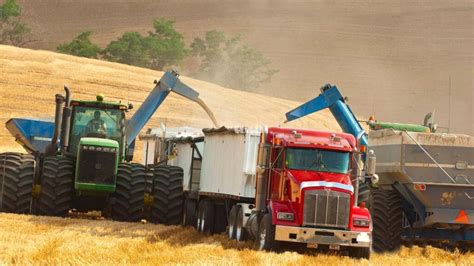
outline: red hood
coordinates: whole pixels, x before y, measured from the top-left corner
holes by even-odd
[[[320,172],[304,170],[287,170],[288,176],[296,183],[301,184],[301,182],[312,181],[319,181],[334,182],[348,185],[352,185],[349,174],[332,173],[328,172]]]

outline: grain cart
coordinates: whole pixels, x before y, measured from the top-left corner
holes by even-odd
[[[71,208],[79,211],[102,210],[116,220],[133,221],[141,219],[143,215],[146,180],[145,166],[135,163],[131,163],[135,138],[170,92],[173,91],[193,101],[198,101],[198,93],[181,82],[176,72],[166,72],[130,120],[126,120],[126,112],[133,108],[131,104],[105,101],[103,95],[98,95],[96,101],[71,100],[71,91],[65,86],[66,96],[56,95],[56,110],[54,122],[30,119],[10,119],[5,125],[20,144],[27,150],[30,154],[6,153],[0,154],[0,212],[28,213],[32,210],[40,215],[65,216]],[[150,183],[163,191],[164,197],[168,197],[166,179],[169,179],[169,171],[163,166],[159,175],[153,178],[161,181]],[[160,213],[159,205],[152,211]]]
[[[371,189],[371,207],[374,224],[374,251],[388,251],[397,249],[404,240],[414,243],[457,246],[462,249],[472,249],[474,242],[474,138],[469,135],[437,133],[408,131],[414,126],[409,125],[408,130],[399,130],[387,128],[394,124],[379,123],[378,130],[372,130],[369,134],[369,142],[371,147],[377,154],[378,158],[376,170],[379,176],[379,183]],[[397,128],[404,128],[403,124],[396,124]]]
[[[183,215],[183,224],[188,225],[194,224],[198,231],[206,234],[219,233],[227,230],[228,238],[240,240],[254,239],[260,249],[268,250],[277,248],[282,243],[302,243],[312,248],[348,250],[350,255],[355,257],[368,258],[370,254],[371,236],[371,224],[368,210],[354,205],[354,188],[351,183],[351,176],[360,174],[356,162],[360,155],[356,150],[356,143],[354,137],[348,134],[278,128],[263,130],[244,128],[203,129],[205,139],[193,138],[176,141],[178,164],[190,170],[189,188],[186,197]],[[203,140],[205,147],[199,147]]]

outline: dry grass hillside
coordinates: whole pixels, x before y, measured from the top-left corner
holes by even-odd
[[[381,255],[377,254],[373,255],[370,261],[364,260],[357,261],[337,254],[321,254],[310,251],[305,254],[301,254],[294,251],[288,251],[281,253],[254,251],[251,242],[240,243],[234,240],[229,242],[224,235],[208,237],[199,234],[191,228],[134,223],[126,223],[97,220],[52,218],[9,214],[0,214],[0,263],[25,265],[26,264],[78,264],[110,265],[125,264],[156,265],[194,264],[201,265],[217,264],[222,265],[322,265],[427,265],[431,264],[442,265],[471,265],[474,260],[474,254],[461,254],[457,252],[450,252],[430,247],[403,248],[397,253]]]
[[[399,0],[346,0],[342,1],[312,0],[261,0],[257,1],[213,0],[154,0],[85,0],[81,1],[47,0],[36,1],[19,0],[25,12],[23,20],[33,27],[38,42],[29,44],[31,48],[54,50],[59,43],[70,40],[82,30],[94,30],[93,40],[103,46],[126,31],[134,30],[145,33],[150,30],[152,20],[157,17],[172,19],[188,41],[212,29],[222,30],[231,34],[243,34],[245,41],[256,47],[272,60],[274,67],[280,70],[268,85],[260,89],[259,92],[278,97],[302,101],[317,95],[321,85],[328,82],[338,85],[351,100],[351,104],[355,112],[364,116],[374,114],[382,121],[421,123],[425,114],[435,109],[438,125],[450,127],[452,132],[474,134],[474,84],[473,80],[474,58],[474,6],[472,0]]]
[[[0,120],[2,125],[11,117],[37,117],[52,118],[54,114],[54,94],[63,92],[63,84],[69,85],[73,92],[73,98],[80,99],[95,99],[96,93],[104,93],[107,99],[116,101],[121,100],[128,101],[134,104],[136,110],[154,86],[153,81],[160,78],[163,73],[109,62],[81,58],[44,51],[37,51],[0,45]],[[202,99],[214,113],[219,123],[228,126],[244,125],[249,126],[270,125],[277,125],[283,123],[285,112],[297,106],[297,102],[285,100],[267,96],[231,90],[205,82],[182,77],[184,82],[198,91]],[[145,128],[152,127],[159,127],[161,121],[169,127],[180,126],[207,127],[213,127],[212,123],[203,109],[197,104],[177,95],[171,94],[162,105]],[[328,130],[340,130],[329,112],[321,112],[308,118],[288,124],[290,126]],[[4,126],[0,126],[0,151],[13,150],[21,150]]]

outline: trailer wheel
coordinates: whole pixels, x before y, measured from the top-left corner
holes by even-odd
[[[259,250],[267,250],[265,251],[276,250],[278,247],[278,243],[275,239],[275,227],[272,223],[272,218],[271,213],[266,213],[260,222],[259,230],[258,235],[258,246]]]
[[[227,233],[228,239],[235,239],[236,235],[236,228],[237,214],[240,208],[240,206],[238,205],[234,205],[231,209],[230,213],[229,214],[229,219],[228,224],[229,224]]]
[[[144,166],[140,164],[126,162],[119,164],[116,181],[116,190],[113,196],[116,200],[112,206],[112,219],[119,221],[138,221],[143,218],[144,204],[144,198],[146,186],[146,174]]]
[[[208,235],[212,234],[214,230],[214,226],[215,208],[214,203],[208,200],[204,200],[199,203],[198,221],[197,222],[198,228],[198,232]]]
[[[349,256],[353,258],[360,259],[370,259],[370,251],[371,253],[370,247],[353,247],[349,249]]]
[[[178,225],[182,223],[183,205],[184,194],[183,191],[183,172],[182,168],[174,166],[159,166],[155,168],[154,177],[154,183],[153,204],[151,216],[153,222],[168,225]]]
[[[403,216],[403,199],[396,190],[387,190],[374,188],[370,190],[369,208],[373,219],[373,247],[374,251],[378,252],[393,251],[399,249],[401,245],[402,226]]]
[[[244,211],[242,207],[241,206],[238,210],[236,220],[236,240],[241,241],[245,241],[248,239],[246,230],[243,223]]]
[[[37,208],[40,215],[55,216],[66,216],[68,213],[72,199],[73,193],[74,167],[74,161],[65,157],[48,157],[44,159],[41,180],[40,179],[41,189],[41,193],[38,202]]]
[[[2,153],[0,156],[0,212],[21,213],[30,213],[32,204],[32,192],[35,173],[35,167],[36,165],[34,156],[26,154],[14,153]]]
[[[196,200],[186,198],[184,205],[183,216],[182,226],[191,226],[195,227],[196,225],[196,218],[197,220],[196,213]]]

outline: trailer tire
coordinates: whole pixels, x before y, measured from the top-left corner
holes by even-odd
[[[229,214],[228,228],[227,233],[228,239],[235,239],[236,237],[236,228],[237,214],[240,208],[240,206],[238,205],[234,205],[231,209],[230,213]]]
[[[351,247],[349,250],[349,256],[353,258],[360,259],[370,259],[370,255],[371,251],[370,247]]]
[[[243,223],[244,211],[242,207],[241,206],[238,210],[236,220],[236,237],[235,235],[236,240],[241,241],[246,241],[248,238],[247,232],[245,228]]]
[[[140,164],[124,162],[119,165],[118,167],[116,183],[116,190],[113,196],[115,200],[112,206],[111,215],[112,213],[112,220],[133,222],[141,220],[144,215],[144,209],[145,207],[144,198],[146,187],[146,174],[145,167]]]
[[[272,223],[272,217],[271,213],[266,213],[261,219],[259,229],[257,241],[258,239],[258,249],[260,250],[264,250],[268,251],[275,250],[278,248],[279,244],[275,239],[275,227]]]
[[[153,203],[151,215],[152,222],[168,225],[178,225],[182,223],[183,205],[184,194],[183,189],[183,172],[182,168],[174,166],[159,166],[155,168],[154,177],[154,182]]]
[[[54,216],[58,216],[63,217],[67,215],[71,204],[73,193],[74,169],[74,161],[65,157],[46,157],[43,162],[42,174],[40,182],[41,187],[41,191],[37,206],[39,215]]]
[[[32,193],[36,164],[34,156],[28,154],[12,153],[2,153],[0,156],[0,212],[5,212],[26,214],[31,212],[32,200]]]
[[[196,204],[196,200],[187,198],[185,200],[183,212],[183,218],[182,225],[185,226],[191,226],[195,227],[196,225],[196,218],[197,220],[196,211],[197,207]]]
[[[215,209],[214,203],[208,200],[204,200],[199,203],[199,209],[197,223],[198,228],[198,232],[208,235],[210,235],[214,233]]]
[[[374,188],[370,190],[369,208],[373,219],[373,249],[377,252],[394,251],[399,249],[402,243],[401,237],[403,229],[402,227],[403,215],[403,199],[396,190],[389,190]]]

